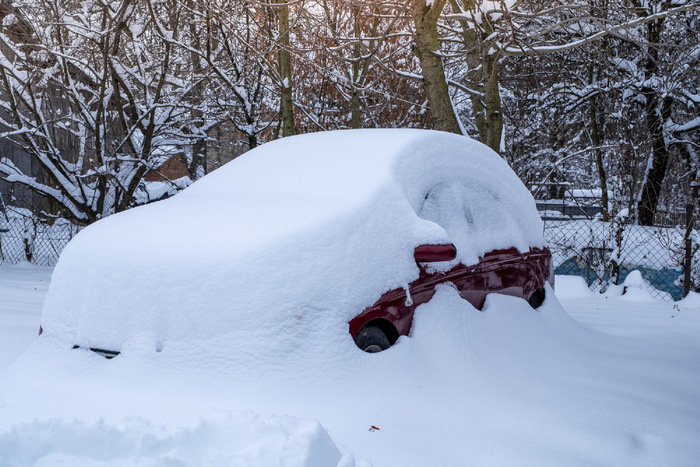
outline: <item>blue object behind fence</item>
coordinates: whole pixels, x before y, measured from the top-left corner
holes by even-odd
[[[683,286],[674,284],[678,279],[683,276],[683,271],[678,271],[674,269],[660,269],[662,270],[651,269],[639,266],[629,268],[624,266],[620,266],[620,274],[619,283],[622,284],[628,274],[634,270],[639,270],[644,278],[651,286],[660,291],[666,292],[672,296],[673,300],[679,300],[683,298]],[[576,275],[584,278],[589,286],[597,282],[598,278],[591,267],[580,267],[574,258],[570,258],[555,269],[555,274],[564,275]],[[607,269],[603,280],[610,281],[610,271]]]

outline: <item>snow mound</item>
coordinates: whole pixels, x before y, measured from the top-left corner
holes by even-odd
[[[218,340],[236,343],[230,354],[245,354],[255,346],[257,357],[293,351],[315,331],[316,346],[329,347],[348,339],[347,323],[387,291],[408,284],[420,275],[412,254],[417,245],[455,242],[461,262],[472,265],[487,251],[515,246],[521,251],[544,246],[542,226],[532,197],[503,159],[487,147],[466,137],[432,131],[410,130],[359,130],[302,135],[271,142],[249,152],[197,182],[173,198],[109,217],[83,230],[65,249],[56,268],[43,310],[42,323],[45,333],[71,345],[126,351],[130,339],[152,340],[155,347],[167,349],[171,342],[210,343]],[[432,198],[448,198],[454,208],[442,213],[431,205]]]
[[[649,301],[656,301],[657,299],[653,297],[650,291],[654,289],[649,282],[644,279],[639,270],[634,270],[629,273],[621,285],[610,285],[607,289],[604,295],[609,298],[614,297],[620,297],[625,300],[642,302]],[[666,299],[666,301],[672,301],[671,295],[663,291],[655,290],[660,299]]]
[[[590,290],[584,278],[579,276],[557,275],[556,278],[556,296],[560,299],[578,298],[589,297],[595,294]]]
[[[700,308],[700,293],[690,291],[686,297],[676,303],[681,307],[686,308]]]
[[[372,466],[366,461],[357,464],[351,454],[342,454],[321,424],[313,420],[302,420],[287,416],[264,419],[248,411],[235,417],[231,414],[220,419],[202,420],[194,427],[170,429],[139,417],[127,419],[115,426],[101,420],[92,424],[79,420],[60,420],[36,421],[14,425],[0,434],[0,449],[3,467],[45,467],[64,466],[77,467],[176,466],[180,467],[197,466],[206,467],[225,466],[335,467]]]
[[[198,455],[238,460],[251,451],[252,461],[242,460],[237,465],[254,465],[265,446],[274,452],[268,465],[276,466],[311,452],[337,457],[322,432],[325,427],[341,454],[348,456],[343,446],[378,466],[591,466],[696,466],[699,453],[697,395],[698,377],[697,344],[680,353],[637,339],[624,339],[592,331],[576,323],[561,307],[548,284],[546,302],[535,311],[523,300],[491,293],[479,312],[448,285],[441,285],[431,301],[417,308],[410,337],[401,337],[392,348],[374,355],[357,350],[344,327],[340,332],[348,339],[330,346],[324,331],[308,323],[324,322],[322,316],[302,318],[309,341],[292,344],[298,329],[290,330],[277,349],[266,341],[250,349],[224,338],[201,343],[167,341],[160,348],[156,333],[135,336],[120,356],[109,361],[83,349],[72,350],[55,338],[39,338],[0,378],[0,396],[8,406],[0,411],[0,431],[14,423],[0,438],[0,454],[37,455],[34,446],[52,448],[41,455],[60,453],[76,465],[84,457],[97,463],[141,462],[145,465],[185,464]],[[104,459],[93,448],[104,439],[68,430],[75,416],[86,433],[98,417],[117,421],[132,413],[165,424],[166,428],[141,420],[133,431],[125,424],[104,423],[110,445]],[[664,317],[671,325],[697,329],[697,314],[685,313],[672,319]],[[138,454],[136,446],[152,446],[147,441],[160,435],[163,448]],[[249,410],[264,416],[216,418],[216,414]],[[639,316],[640,304],[615,300],[630,312],[623,317]],[[293,428],[287,429],[271,413],[293,415]],[[13,431],[27,441],[21,448],[11,438]],[[594,307],[614,300],[588,301]],[[28,436],[42,427],[42,438]]]

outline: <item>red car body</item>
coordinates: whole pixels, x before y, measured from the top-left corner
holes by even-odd
[[[367,324],[379,327],[387,337],[391,345],[402,335],[408,335],[416,307],[427,302],[434,296],[436,285],[448,282],[454,284],[461,296],[481,311],[488,293],[500,293],[525,299],[536,309],[544,299],[544,285],[547,280],[553,285],[554,277],[552,268],[551,253],[548,248],[531,248],[527,253],[521,253],[515,248],[491,251],[480,258],[479,263],[472,265],[458,264],[447,271],[428,272],[425,263],[449,260],[456,258],[456,248],[452,245],[424,245],[417,248],[414,256],[420,269],[419,278],[409,284],[408,294],[404,288],[394,289],[383,294],[378,301],[349,322],[349,331],[353,337]]]

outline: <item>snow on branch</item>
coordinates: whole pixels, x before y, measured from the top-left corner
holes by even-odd
[[[501,47],[501,51],[507,55],[516,56],[534,55],[548,53],[561,52],[594,42],[603,37],[614,34],[620,31],[634,28],[640,25],[668,17],[681,12],[697,9],[697,5],[685,5],[683,6],[660,12],[630,21],[613,27],[607,28],[582,39],[564,44],[554,45],[547,45],[533,46],[525,45],[518,47]]]

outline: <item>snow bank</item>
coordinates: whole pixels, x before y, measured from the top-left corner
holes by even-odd
[[[584,278],[578,276],[556,275],[556,295],[559,299],[580,298],[589,297],[595,294],[590,290]]]
[[[0,263],[0,370],[22,353],[26,347],[38,334],[41,310],[49,285],[53,268],[37,266],[24,261],[14,265],[7,262]]]
[[[148,465],[188,464],[187,456],[222,454],[237,460],[252,451],[250,464],[263,463],[261,451],[268,448],[272,466],[284,455],[293,458],[293,447],[314,446],[313,438],[326,447],[320,452],[336,453],[323,435],[324,429],[344,456],[346,445],[355,457],[369,459],[375,466],[489,466],[576,467],[661,466],[696,467],[699,454],[700,413],[697,402],[700,385],[697,332],[700,327],[700,314],[673,311],[671,305],[600,299],[576,300],[590,310],[608,305],[597,321],[621,315],[620,328],[634,329],[646,308],[654,313],[653,329],[685,331],[668,333],[667,341],[621,338],[590,331],[569,318],[549,289],[543,306],[534,311],[523,299],[491,294],[480,312],[444,284],[429,303],[418,307],[410,337],[403,337],[387,351],[376,354],[360,353],[350,339],[330,345],[324,331],[310,325],[325,318],[301,319],[308,327],[309,343],[298,342],[286,356],[265,341],[246,349],[243,344],[256,344],[256,340],[230,341],[225,336],[205,342],[166,342],[159,348],[156,333],[135,335],[117,358],[109,361],[85,350],[72,350],[56,337],[39,338],[0,378],[0,434],[0,452],[36,459],[37,445],[51,448],[44,455],[60,453],[78,465],[76,461],[127,463],[112,443],[121,443],[125,458]],[[292,415],[293,427],[287,430],[284,424],[272,413]],[[153,437],[164,440],[162,448],[145,451]],[[107,448],[106,458],[99,458],[92,445]],[[294,327],[285,342],[299,335]]]
[[[127,351],[137,341],[162,349],[172,342],[211,346],[214,341],[226,342],[234,354],[248,354],[256,347],[258,355],[289,355],[311,339],[320,348],[351,342],[346,323],[388,290],[402,286],[419,277],[412,250],[419,244],[455,242],[460,260],[470,265],[489,250],[514,246],[521,251],[544,246],[541,223],[531,195],[504,161],[488,148],[465,137],[431,131],[409,130],[365,130],[321,133],[285,138],[254,149],[199,181],[174,198],[106,218],[83,230],[67,247],[57,265],[42,316],[44,331],[67,344]],[[426,206],[432,197],[450,197],[454,217]]]
[[[677,302],[680,307],[687,308],[700,308],[700,293],[690,291],[687,296],[683,299]]]
[[[134,194],[137,204],[143,204],[173,196],[186,188],[192,183],[189,177],[186,176],[175,180],[162,181],[144,182],[139,187]]]
[[[634,301],[653,301],[657,300],[650,294],[650,289],[653,289],[649,282],[644,279],[639,270],[634,270],[629,273],[622,284],[618,285],[611,284],[607,289],[604,295],[607,297],[617,297],[622,296],[625,300]],[[665,299],[665,301],[672,301],[670,295],[662,291],[656,290],[657,294],[662,295],[660,299]]]
[[[288,467],[352,467],[358,465],[351,454],[342,454],[323,427],[317,421],[301,420],[288,416],[265,419],[251,412],[201,421],[193,427],[172,429],[139,417],[128,418],[116,425],[100,421],[91,424],[80,420],[67,420],[55,419],[17,424],[0,433],[0,450],[3,467],[39,467],[68,466],[75,467],[166,466],[195,467],[232,466],[261,467],[273,466]],[[362,462],[366,467],[372,464]]]

